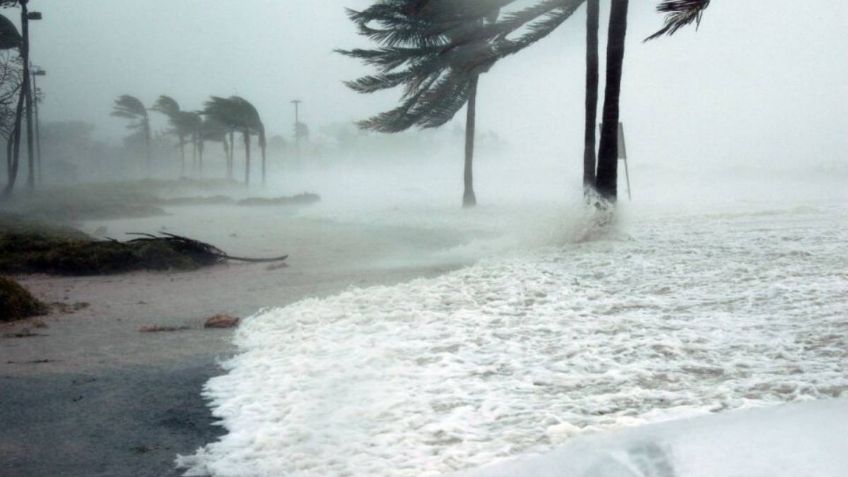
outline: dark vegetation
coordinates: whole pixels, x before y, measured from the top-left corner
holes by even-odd
[[[142,234],[137,238],[124,242],[113,240],[96,240],[72,228],[45,225],[38,222],[16,218],[0,217],[0,271],[7,273],[45,273],[65,275],[89,275],[108,274],[142,270],[192,270],[217,264],[227,260],[254,261],[258,262],[283,261],[286,257],[266,259],[247,259],[232,257],[212,245],[191,239],[170,234],[153,235]]]
[[[19,284],[11,279],[0,276],[0,322],[10,321],[14,321],[45,314],[48,312],[48,307],[36,299],[24,288]]]

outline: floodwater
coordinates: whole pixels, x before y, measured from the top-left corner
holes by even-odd
[[[231,476],[311,475],[402,476],[439,475],[549,450],[579,435],[683,417],[798,401],[841,397],[848,391],[848,253],[848,208],[838,200],[800,204],[746,203],[686,210],[670,207],[638,212],[625,206],[616,224],[600,229],[583,213],[551,209],[487,209],[465,216],[385,210],[368,218],[369,223],[417,223],[419,229],[442,229],[453,220],[479,232],[456,243],[438,243],[421,258],[472,263],[459,270],[402,284],[351,289],[337,295],[265,310],[248,319],[235,336],[238,355],[226,364],[226,374],[208,382],[205,393],[228,434],[180,462],[194,475]]]

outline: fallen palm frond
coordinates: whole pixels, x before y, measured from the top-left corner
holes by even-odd
[[[95,240],[83,235],[60,236],[45,234],[37,230],[0,230],[0,271],[11,273],[45,273],[65,275],[93,275],[118,273],[141,270],[191,270],[214,265],[230,260],[260,263],[284,261],[288,256],[268,258],[247,258],[230,256],[215,246],[189,238],[171,234],[135,234],[139,237],[124,243],[113,239]]]

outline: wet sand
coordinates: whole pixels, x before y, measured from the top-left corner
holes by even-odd
[[[187,273],[138,273],[100,277],[16,276],[42,301],[89,305],[72,313],[55,312],[41,319],[48,327],[36,330],[28,322],[0,326],[0,336],[30,327],[37,337],[0,339],[0,475],[21,476],[179,476],[173,465],[176,454],[189,452],[214,439],[218,432],[200,394],[206,379],[220,373],[219,362],[231,355],[231,330],[203,330],[204,319],[219,312],[245,317],[263,307],[283,306],[305,298],[332,295],[353,286],[362,287],[406,281],[417,277],[434,276],[464,265],[459,261],[428,261],[421,258],[447,247],[460,245],[468,238],[457,232],[355,224],[303,217],[282,209],[209,208],[197,207],[168,210],[172,215],[154,218],[89,222],[81,225],[88,233],[104,226],[108,236],[123,239],[125,232],[168,231],[216,244],[232,255],[269,256],[290,253],[286,268],[262,264],[232,263]],[[183,332],[139,333],[140,326],[189,327]]]

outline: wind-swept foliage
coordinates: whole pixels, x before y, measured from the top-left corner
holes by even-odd
[[[23,40],[21,35],[14,23],[5,16],[0,15],[0,50],[7,50],[20,48]]]
[[[682,28],[694,23],[699,27],[704,11],[709,7],[711,0],[664,0],[657,6],[657,11],[666,15],[665,22],[665,26],[657,32],[646,39],[646,41],[652,40],[660,37],[664,35],[672,35]]]
[[[267,141],[265,127],[257,110],[250,102],[238,96],[227,98],[213,96],[206,102],[203,114],[209,120],[213,120],[230,133],[231,139],[233,133],[238,132],[242,134],[245,148],[245,183],[249,185],[251,161],[250,136],[254,134],[258,135],[262,158],[263,183],[265,181]],[[232,138],[229,145],[232,147]]]
[[[376,49],[338,50],[343,54],[359,59],[377,69],[377,73],[345,83],[359,93],[369,93],[403,86],[401,105],[394,109],[359,123],[361,127],[383,132],[399,132],[415,126],[430,128],[444,125],[466,104],[473,89],[472,82],[482,73],[487,72],[497,60],[517,52],[544,37],[569,17],[584,0],[545,0],[523,9],[506,12],[499,18],[501,9],[514,4],[516,0],[487,0],[460,2],[445,0],[383,0],[362,11],[349,11],[349,15],[363,35],[380,44]],[[514,39],[509,36],[520,30],[519,36]]]

